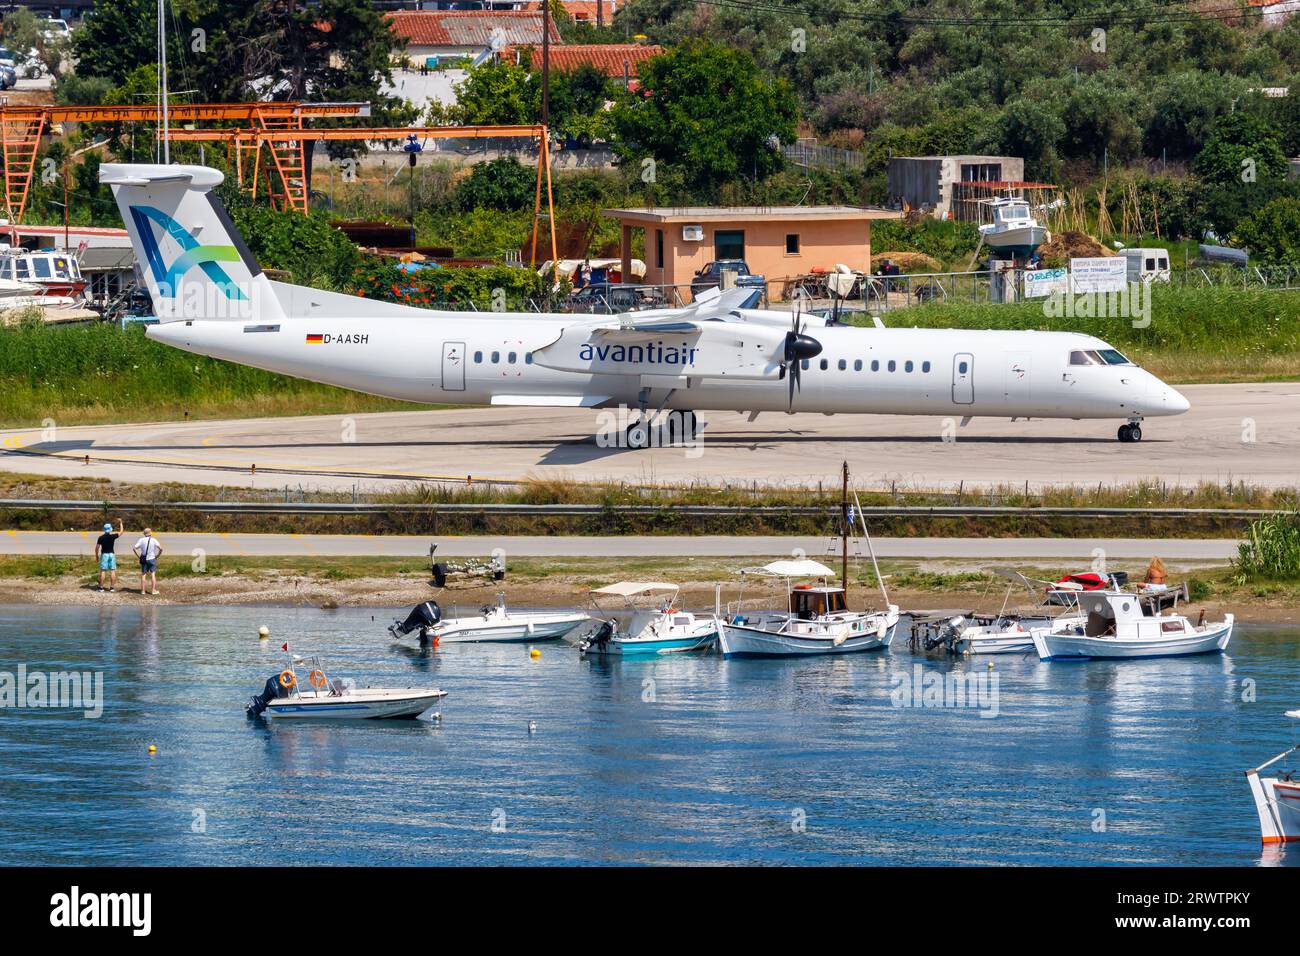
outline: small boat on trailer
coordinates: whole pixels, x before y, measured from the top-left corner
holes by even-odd
[[[1274,777],[1262,777],[1259,773],[1300,750],[1299,743],[1263,764],[1245,772],[1260,821],[1262,842],[1266,845],[1300,841],[1300,767],[1277,771]],[[1300,709],[1285,712],[1285,716],[1300,721]]]
[[[582,653],[629,656],[701,651],[712,647],[718,636],[717,621],[712,616],[702,617],[676,607],[679,585],[661,582],[621,582],[589,591],[594,608],[591,616],[598,622],[577,644]],[[612,609],[602,607],[597,596],[621,599],[624,606]]]
[[[1040,660],[1125,659],[1192,655],[1223,652],[1230,642],[1235,618],[1230,613],[1220,622],[1205,622],[1203,612],[1195,624],[1176,612],[1179,600],[1187,597],[1186,585],[1178,588],[1145,593],[1117,591],[1093,592],[1080,598],[1080,610],[1085,616],[1084,621],[1064,620],[1052,627],[1035,629],[1031,636]]]
[[[438,704],[447,693],[439,689],[356,687],[351,680],[329,677],[320,656],[302,657],[294,655],[287,667],[267,680],[262,693],[252,697],[245,708],[249,718],[300,719],[363,719],[416,718]]]
[[[743,610],[743,583],[741,596],[719,627],[718,647],[724,657],[760,657],[838,654],[885,649],[890,645],[896,632],[900,614],[898,606],[890,604],[885,611],[848,611],[846,589],[826,583],[835,574],[830,568],[809,559],[774,561],[762,567],[742,570],[742,583],[746,575],[759,575],[786,579],[787,603],[784,610],[749,612]],[[819,584],[793,584],[794,579],[819,578]]]
[[[498,592],[496,605],[483,605],[478,615],[443,618],[438,602],[424,602],[411,610],[405,620],[391,624],[388,631],[397,639],[415,633],[419,642],[456,643],[483,642],[508,643],[532,643],[562,638],[590,620],[589,614],[580,610],[564,610],[512,611],[506,607],[504,592]]]

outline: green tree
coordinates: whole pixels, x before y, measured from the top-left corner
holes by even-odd
[[[5,15],[0,26],[5,45],[17,55],[20,66],[29,54],[34,54],[35,58],[44,69],[57,80],[61,76],[63,67],[72,50],[66,38],[46,31],[38,19],[30,10],[19,8]]]
[[[474,164],[470,174],[457,185],[455,192],[455,203],[458,208],[465,211],[480,209],[515,211],[532,206],[536,192],[536,171],[525,167],[512,157],[501,157],[492,161]]]
[[[536,122],[534,108],[533,76],[526,67],[506,60],[496,62],[487,62],[470,68],[464,81],[456,87],[457,100],[450,112],[452,122],[465,125],[526,125]]]
[[[1205,145],[1194,161],[1194,170],[1206,185],[1202,198],[1206,219],[1219,236],[1229,236],[1240,221],[1290,189],[1287,183],[1288,161],[1281,147],[1281,131],[1267,119],[1239,109],[1223,117],[1216,123]]]
[[[784,166],[779,144],[792,142],[796,136],[797,102],[788,82],[763,75],[750,53],[703,40],[692,40],[644,62],[640,70],[641,88],[614,108],[613,125],[619,138],[614,147],[625,160],[649,159],[682,167],[692,185],[703,188],[743,177],[761,179]]]
[[[1270,202],[1238,222],[1233,237],[1234,243],[1248,250],[1253,258],[1265,264],[1300,267],[1300,199],[1293,197],[1281,197]]]

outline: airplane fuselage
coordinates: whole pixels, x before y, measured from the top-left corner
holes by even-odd
[[[282,318],[272,325],[225,320],[171,322],[149,328],[149,336],[183,349],[298,377],[412,402],[442,404],[610,407],[623,404],[686,410],[788,411],[788,383],[777,376],[724,380],[690,374],[698,355],[676,345],[583,345],[584,372],[547,367],[537,355],[576,322],[590,317],[500,313],[426,313],[420,315],[321,319]],[[819,326],[810,329],[823,348],[819,356],[806,360],[792,407],[795,412],[1070,418],[1138,418],[1177,414],[1189,407],[1179,392],[1134,364],[1072,364],[1072,354],[1110,348],[1099,339],[1081,333]]]

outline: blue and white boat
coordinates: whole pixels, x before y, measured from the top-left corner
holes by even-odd
[[[390,688],[358,687],[350,680],[329,677],[319,656],[305,658],[294,655],[283,670],[267,680],[263,692],[251,698],[245,709],[250,718],[287,719],[359,719],[416,718],[439,705],[446,692],[436,688]],[[438,711],[430,715],[436,719],[442,714]]]
[[[1055,627],[1033,629],[1031,637],[1040,660],[1127,659],[1192,655],[1223,652],[1228,647],[1234,624],[1234,614],[1228,613],[1220,622],[1204,622],[1204,611],[1195,625],[1180,613],[1164,613],[1168,603],[1162,594],[1143,595],[1121,591],[1094,591],[1080,598],[1080,610],[1084,619],[1060,619]],[[1172,611],[1176,611],[1176,593]]]
[[[787,594],[786,607],[781,610],[748,612],[744,610],[743,596],[720,624],[718,647],[724,657],[759,657],[837,654],[885,649],[890,645],[897,630],[900,613],[898,605],[888,604],[885,610],[850,611],[845,589],[825,583],[835,572],[818,562],[805,559],[775,561],[763,567],[742,570],[742,576],[763,575],[785,579]],[[797,578],[819,578],[820,584],[791,584]]]
[[[595,609],[591,615],[598,620],[577,645],[582,653],[619,656],[664,654],[705,650],[712,647],[718,636],[717,621],[711,616],[701,617],[677,607],[679,586],[662,582],[620,582],[590,591]],[[621,600],[622,605],[611,609],[600,605],[600,598]]]

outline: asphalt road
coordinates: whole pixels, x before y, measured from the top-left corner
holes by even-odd
[[[1183,485],[1230,480],[1275,487],[1300,485],[1300,383],[1183,386],[1193,408],[1184,415],[1147,421],[1140,444],[1121,444],[1114,438],[1118,422],[978,419],[957,431],[955,441],[943,441],[944,419],[933,417],[765,413],[752,423],[737,413],[702,413],[706,427],[698,447],[634,450],[600,447],[594,438],[602,411],[532,408],[480,408],[283,419],[255,419],[0,431],[0,470],[62,476],[98,476],[126,482],[187,481],[211,485],[379,490],[418,481],[521,480],[533,477],[654,484],[692,482],[809,486],[838,480],[840,462],[847,458],[859,487],[951,488],[995,485],[1030,486],[1119,484],[1148,479]]]
[[[430,541],[437,540],[439,557],[487,556],[498,547],[509,557],[782,557],[800,550],[817,561],[838,555],[838,540],[828,556],[829,537],[736,536],[667,536],[555,537],[547,536],[455,537],[351,535],[277,535],[228,533],[171,533],[155,529],[168,554],[187,555],[200,548],[209,556],[427,557]],[[1168,560],[1222,560],[1236,554],[1238,542],[1228,539],[1105,539],[1007,538],[873,538],[878,558],[1024,559],[1066,559],[1090,567],[1098,548],[1111,560],[1145,560],[1157,554]],[[82,532],[0,531],[0,554],[92,554],[99,528]],[[128,529],[125,551],[128,555],[137,530]],[[864,544],[851,552],[867,557]]]

